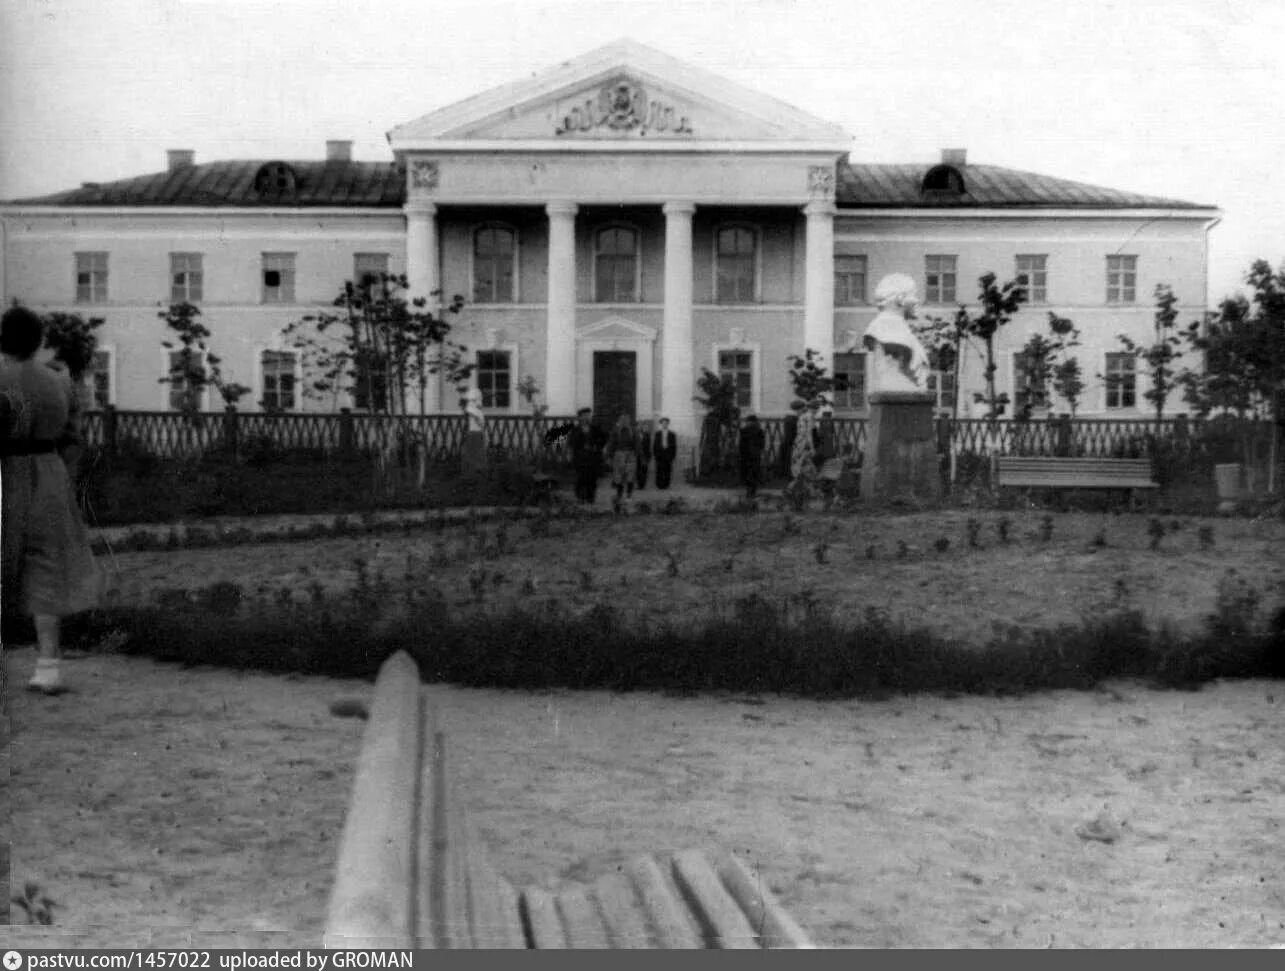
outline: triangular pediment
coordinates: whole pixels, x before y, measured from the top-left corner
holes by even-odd
[[[604,47],[524,81],[498,88],[436,111],[392,130],[388,136],[394,150],[431,147],[435,144],[463,145],[470,142],[506,144],[583,143],[588,147],[601,147],[604,142],[632,142],[637,148],[653,142],[666,149],[678,143],[775,143],[815,149],[819,145],[845,152],[852,140],[841,128],[770,97],[745,88],[641,44],[626,40]]]
[[[638,340],[655,341],[657,334],[655,328],[615,315],[577,329],[577,339],[608,340]]]

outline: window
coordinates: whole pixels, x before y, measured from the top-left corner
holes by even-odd
[[[715,302],[720,304],[753,303],[756,298],[757,268],[757,241],[755,231],[747,227],[727,227],[717,230],[715,243],[716,261]]]
[[[485,226],[475,230],[473,249],[473,298],[475,303],[507,303],[516,301],[517,236],[512,229],[499,226]]]
[[[354,409],[372,412],[382,412],[387,410],[389,389],[389,368],[387,358],[364,350],[355,356],[353,364],[354,383],[352,391]]]
[[[931,370],[927,376],[927,389],[935,395],[935,411],[940,414],[953,415],[957,404],[956,374],[953,370]]]
[[[509,409],[512,401],[511,386],[511,359],[509,351],[478,351],[477,356],[477,365],[476,372],[477,388],[482,393],[482,408]]]
[[[753,352],[748,350],[720,350],[718,354],[718,365],[720,377],[726,378],[730,377],[736,389],[736,403],[739,408],[744,409],[752,408],[753,382]]]
[[[389,273],[389,255],[385,253],[355,253],[354,258],[354,267],[353,284],[360,287],[369,279],[372,285],[378,285],[384,275]]]
[[[1041,304],[1047,302],[1047,255],[1017,255],[1016,260],[1016,275],[1019,279],[1024,276],[1026,280],[1025,284],[1029,303]]]
[[[611,227],[598,232],[595,238],[595,300],[600,303],[635,302],[639,299],[639,277],[638,234],[635,230],[624,227]]]
[[[203,298],[203,284],[202,253],[170,253],[171,286],[170,301],[173,304],[184,303],[200,303]]]
[[[94,352],[85,377],[90,393],[90,407],[96,410],[102,410],[113,403],[112,384],[112,368],[111,351],[101,349]]]
[[[262,253],[262,278],[263,282],[262,303],[269,304],[278,303],[282,304],[295,303],[295,253]]]
[[[834,379],[833,397],[836,410],[863,410],[866,406],[866,354],[863,352],[835,354],[834,360],[833,381]]]
[[[952,255],[928,255],[926,259],[926,287],[925,302],[929,304],[950,304],[956,302],[956,257]]]
[[[1042,381],[1038,381],[1033,373],[1031,357],[1023,352],[1016,352],[1013,358],[1013,387],[1014,415],[1020,415],[1029,409],[1049,407],[1048,390]]]
[[[262,397],[259,406],[266,411],[293,411],[296,406],[296,355],[292,352],[268,350],[263,352],[261,357]]]
[[[1107,294],[1106,298],[1108,303],[1133,303],[1136,299],[1136,271],[1137,257],[1129,255],[1113,255],[1107,257]]]
[[[104,303],[107,299],[107,252],[77,252],[75,256],[76,278],[76,303]]]
[[[963,177],[959,170],[952,166],[943,164],[935,166],[926,173],[921,185],[921,192],[926,201],[941,201],[945,199],[956,198],[965,193],[965,185]]]
[[[1132,354],[1121,352],[1108,352],[1106,356],[1106,409],[1120,409],[1136,407],[1136,360]]]
[[[169,352],[168,406],[171,410],[182,411],[202,410],[205,405],[206,377],[204,355],[200,352],[176,350]]]
[[[834,301],[836,306],[858,305],[867,303],[867,258],[863,255],[840,255],[834,257]]]

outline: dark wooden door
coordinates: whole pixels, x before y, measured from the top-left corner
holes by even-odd
[[[594,351],[593,356],[593,408],[596,422],[605,426],[613,425],[620,414],[626,414],[635,419],[637,365],[635,351]]]

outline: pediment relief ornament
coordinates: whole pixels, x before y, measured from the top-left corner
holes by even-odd
[[[810,196],[815,199],[833,200],[835,196],[835,171],[833,167],[827,166],[810,166],[808,170],[808,188]]]
[[[689,117],[679,114],[674,105],[658,99],[650,99],[641,83],[621,76],[599,89],[596,98],[590,97],[574,105],[555,129],[555,135],[582,133],[605,129],[611,132],[622,133],[634,132],[643,135],[653,132],[662,132],[674,134],[692,134]]]
[[[416,190],[431,191],[436,190],[439,184],[440,172],[438,161],[420,160],[412,160],[410,167],[411,187]]]

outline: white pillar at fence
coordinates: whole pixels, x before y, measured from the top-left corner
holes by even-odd
[[[576,297],[575,222],[578,207],[574,202],[549,202],[546,206],[549,223],[547,318],[546,329],[546,399],[550,413],[556,416],[573,414],[580,404],[576,402],[576,334],[575,329]]]
[[[670,421],[672,430],[690,443],[698,430],[693,398],[695,391],[693,367],[693,258],[692,225],[694,204],[686,202],[669,202],[662,207],[666,218],[664,269],[663,323],[661,337],[661,411]]]
[[[407,274],[410,299],[424,298],[427,302],[426,309],[436,317],[441,314],[438,235],[436,218],[437,206],[431,202],[411,199],[404,207],[407,223]],[[425,409],[429,414],[441,411],[441,375],[433,374],[428,376]],[[407,403],[418,409],[418,388],[409,390],[416,400]]]
[[[834,366],[833,308],[834,304],[834,240],[833,221],[836,208],[832,201],[814,200],[804,208],[806,219],[806,244],[804,346],[820,353],[823,357],[823,365],[832,375]]]

